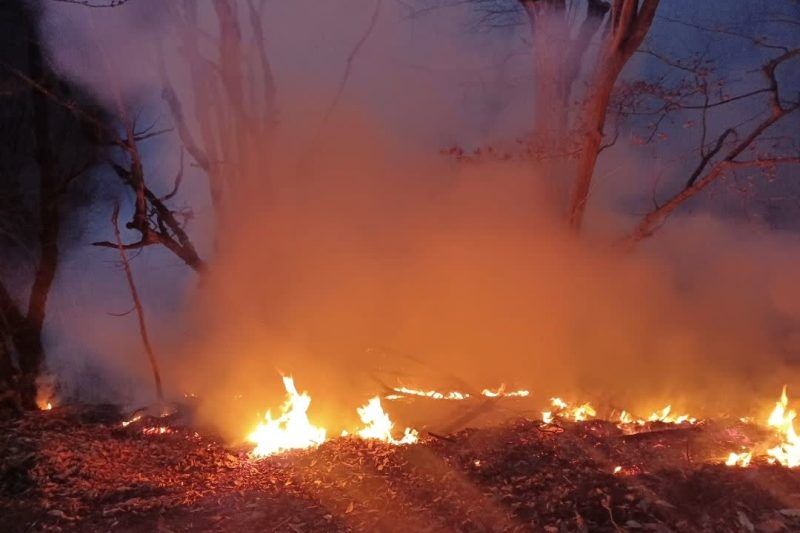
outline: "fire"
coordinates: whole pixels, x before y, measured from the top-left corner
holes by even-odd
[[[733,466],[748,467],[752,459],[752,452],[745,452],[739,453],[731,452],[725,462],[726,466]]]
[[[52,410],[53,406],[52,402],[47,400],[48,399],[41,398],[37,398],[36,401],[37,406],[39,410]]]
[[[498,389],[494,391],[487,388],[482,390],[481,394],[486,397],[492,397],[490,398],[501,397],[527,397],[531,394],[528,390],[522,389],[511,391],[505,391],[505,386],[506,385],[502,384]]]
[[[356,409],[360,418],[365,427],[357,432],[358,436],[364,439],[377,439],[392,444],[400,445],[405,444],[411,444],[418,441],[418,432],[410,428],[405,428],[403,436],[399,440],[394,438],[392,435],[393,424],[388,415],[383,409],[379,397],[375,396],[369,400],[367,404]]]
[[[671,414],[672,406],[667,404],[663,409],[654,412],[646,419],[651,422],[659,422],[675,424],[681,424],[685,422],[691,424],[696,423],[697,419],[688,415],[680,415],[676,416]]]
[[[464,393],[456,391],[442,392],[431,390],[414,389],[406,387],[394,387],[393,390],[401,395],[393,395],[387,396],[387,399],[398,399],[404,396],[417,396],[437,400],[464,400],[470,397],[469,393]]]
[[[784,385],[780,400],[778,401],[768,419],[768,425],[775,428],[783,440],[780,444],[773,448],[768,450],[767,453],[770,457],[769,461],[772,463],[776,462],[784,466],[791,467],[795,467],[800,466],[800,438],[795,431],[793,422],[797,415],[796,411],[792,409],[787,410],[788,402],[787,387]]]
[[[672,410],[671,404],[650,414],[646,419],[635,417],[629,412],[625,410],[621,411],[618,418],[618,426],[622,429],[627,429],[633,425],[637,425],[641,426],[651,422],[656,422],[679,425],[684,423],[691,424],[695,424],[697,419],[687,414],[679,415],[675,415],[671,414]]]
[[[126,421],[121,422],[122,427],[127,427],[127,426],[140,420],[142,417],[141,415],[137,415]]]
[[[626,425],[634,423],[634,419],[632,415],[626,411],[624,410],[620,413],[619,418],[619,423],[622,425]]]
[[[767,450],[768,462],[774,464],[776,463],[786,467],[793,468],[800,466],[800,439],[795,430],[793,422],[797,415],[796,411],[788,408],[788,401],[787,387],[784,385],[779,399],[767,420],[767,425],[775,430],[781,441],[777,446]],[[749,465],[753,457],[753,451],[746,451],[739,453],[731,452],[725,462],[726,465],[745,467]]]
[[[398,400],[408,396],[422,397],[435,400],[454,400],[456,401],[469,399],[472,395],[466,392],[456,391],[442,391],[417,389],[401,386],[392,389],[396,394],[389,394],[383,397],[388,400]],[[530,396],[530,391],[523,389],[508,391],[504,390],[506,385],[502,384],[496,389],[483,388],[480,395],[489,398],[521,398]]]
[[[593,418],[597,415],[596,411],[589,402],[587,402],[576,407],[570,407],[570,405],[559,397],[552,397],[551,402],[554,411],[542,411],[542,420],[547,424],[552,423],[554,416],[557,416],[579,422],[588,420],[589,418]]]
[[[148,427],[143,429],[142,432],[145,435],[161,435],[173,432],[172,431],[171,428],[161,426],[159,427]]]
[[[311,399],[306,392],[298,393],[292,377],[284,376],[283,381],[287,393],[286,399],[281,407],[281,414],[277,419],[273,419],[269,410],[265,415],[264,420],[248,435],[247,440],[257,445],[251,453],[255,457],[264,457],[288,450],[309,448],[320,444],[326,440],[326,429],[312,425],[307,414]]]

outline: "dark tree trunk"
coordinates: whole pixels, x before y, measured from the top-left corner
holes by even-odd
[[[19,384],[19,372],[13,361],[11,350],[9,342],[15,331],[22,327],[25,319],[4,285],[0,281],[0,410],[6,411],[10,408],[14,411],[18,411],[21,406]]]
[[[42,90],[50,90],[51,85],[39,44],[35,39],[29,39],[28,58],[31,78],[39,83],[40,87],[31,89],[35,146],[35,156],[39,170],[39,237],[40,253],[30,294],[26,319],[14,333],[14,343],[17,349],[21,374],[20,393],[25,408],[36,408],[36,381],[42,371],[44,363],[44,352],[42,340],[42,331],[45,318],[47,300],[56,274],[59,259],[58,240],[60,227],[57,166],[50,137],[50,117],[47,97]]]

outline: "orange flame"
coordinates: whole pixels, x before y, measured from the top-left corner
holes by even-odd
[[[405,428],[403,436],[399,440],[392,437],[392,430],[394,425],[391,421],[389,416],[383,409],[379,397],[375,396],[369,400],[367,404],[356,409],[360,418],[365,427],[358,431],[358,436],[364,439],[374,439],[397,445],[408,444],[412,444],[418,441],[418,432],[410,428]]]
[[[784,466],[791,467],[795,467],[800,466],[800,438],[795,431],[793,422],[797,415],[796,411],[792,409],[787,409],[788,403],[787,387],[784,385],[780,400],[777,402],[768,420],[768,425],[775,428],[783,440],[780,444],[773,448],[768,450],[767,453],[770,457],[769,461],[772,463],[776,462]]]
[[[542,420],[547,424],[552,423],[554,416],[557,416],[577,422],[585,421],[597,415],[596,411],[589,402],[587,402],[576,407],[572,407],[565,401],[558,397],[551,398],[552,411],[542,411]]]
[[[255,457],[264,457],[288,450],[309,448],[323,443],[326,438],[326,429],[312,425],[307,415],[307,411],[310,405],[311,399],[307,393],[298,393],[294,384],[292,377],[284,376],[283,381],[287,393],[285,401],[281,407],[281,414],[277,419],[273,419],[269,410],[265,415],[264,420],[248,435],[247,440],[257,445],[251,453]]]

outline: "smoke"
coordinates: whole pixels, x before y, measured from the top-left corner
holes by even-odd
[[[368,23],[371,2],[296,2],[276,4],[265,21],[278,89],[280,121],[276,140],[258,139],[254,151],[246,186],[237,192],[216,232],[204,175],[195,170],[181,196],[197,211],[191,233],[212,266],[200,285],[163,250],[148,250],[133,266],[173,393],[196,393],[203,401],[200,412],[230,436],[240,436],[256,412],[281,401],[279,372],[293,374],[299,388],[312,392],[314,413],[332,423],[355,416],[355,408],[389,384],[478,391],[501,384],[532,389],[535,405],[554,394],[593,399],[641,411],[671,402],[708,412],[750,408],[753,397],[771,397],[783,379],[791,382],[790,361],[799,346],[800,285],[794,272],[800,253],[797,237],[710,214],[704,209],[670,220],[657,237],[629,255],[612,245],[637,219],[618,199],[645,196],[652,163],[643,151],[623,143],[604,162],[585,239],[576,240],[564,232],[564,222],[552,198],[552,178],[526,162],[459,163],[437,153],[440,147],[512,138],[524,132],[533,108],[523,89],[505,91],[511,101],[498,108],[489,78],[498,57],[514,56],[514,40],[464,33],[473,14],[456,8],[409,20],[400,5],[386,3],[374,33],[356,60],[342,100],[329,122],[322,123],[348,54]],[[170,56],[170,73],[180,91],[188,87],[168,25],[159,22],[154,3],[132,2],[120,8],[92,12],[90,24],[76,6],[52,6],[46,23],[72,29],[54,32],[52,53],[61,68],[103,94],[110,87],[95,58],[57,45],[65,38],[101,44],[123,73],[116,82],[130,106],[160,106],[149,41],[160,40]],[[108,366],[148,379],[133,325],[105,317],[114,330],[59,328],[57,336],[92,352]],[[92,252],[93,269],[101,271],[102,299],[83,293],[91,309],[61,312],[66,325],[98,315],[110,300],[124,309],[125,287]],[[148,178],[167,187],[170,173],[158,170],[176,160],[174,139],[148,151]],[[508,67],[524,74],[525,59]]]

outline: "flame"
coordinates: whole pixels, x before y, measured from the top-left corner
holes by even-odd
[[[677,424],[687,423],[692,424],[696,423],[697,419],[686,414],[682,415],[675,415],[671,414],[672,406],[667,404],[663,409],[654,412],[646,419],[651,422],[659,422]]]
[[[634,419],[632,415],[626,411],[624,410],[620,413],[619,418],[619,422],[621,425],[625,425],[634,423]]]
[[[132,418],[128,420],[121,423],[122,427],[126,427],[131,424],[136,422],[142,418],[142,416],[141,415],[137,415]]]
[[[52,402],[47,399],[48,398],[37,397],[36,401],[37,407],[40,410],[52,410],[53,406]]]
[[[281,414],[277,419],[273,419],[269,410],[265,415],[264,420],[248,435],[247,440],[257,445],[251,453],[255,457],[264,457],[292,449],[303,449],[318,445],[325,441],[326,435],[326,429],[315,426],[308,420],[307,412],[312,398],[306,393],[298,393],[292,377],[284,376],[283,381],[287,393],[286,399],[281,407]]]
[[[383,397],[387,400],[398,400],[408,396],[424,397],[429,399],[438,400],[465,400],[471,397],[470,393],[457,391],[447,391],[445,392],[433,390],[416,389],[402,386],[391,389],[398,394],[388,394]],[[521,389],[510,391],[505,391],[505,385],[501,384],[497,389],[484,388],[481,392],[482,396],[490,398],[528,397],[531,392],[525,389]]]
[[[568,408],[568,404],[559,398],[557,397],[553,397],[552,399],[551,397],[551,402],[552,406],[556,408],[558,410],[562,410]]]
[[[650,414],[647,419],[635,417],[625,409],[620,413],[618,425],[621,429],[627,429],[623,426],[640,425],[644,425],[649,422],[657,422],[671,424],[682,424],[684,423],[693,424],[697,423],[697,419],[687,414],[679,415],[675,415],[671,414],[672,410],[671,404]]]
[[[530,395],[530,391],[523,389],[505,392],[505,384],[501,384],[497,390],[493,390],[486,388],[481,391],[482,396],[493,398],[498,397],[526,397]]]
[[[596,411],[588,402],[577,407],[572,410],[572,416],[575,421],[584,421],[588,419],[596,416]]]
[[[551,402],[554,411],[543,411],[542,414],[543,421],[547,424],[552,423],[554,416],[558,416],[563,418],[570,419],[576,422],[585,421],[596,416],[596,411],[589,402],[585,403],[573,408],[565,401],[558,397],[552,397]]]
[[[358,436],[364,439],[377,439],[394,445],[411,444],[418,441],[418,431],[409,428],[405,428],[402,438],[398,440],[393,438],[392,433],[393,424],[388,415],[383,409],[379,397],[375,396],[369,400],[367,404],[356,409],[361,420],[365,427],[357,432]]]
[[[797,415],[796,411],[792,409],[787,410],[788,402],[787,388],[784,384],[780,400],[776,404],[768,419],[768,425],[775,428],[783,440],[780,444],[773,448],[768,450],[767,453],[770,457],[769,462],[774,463],[776,462],[784,466],[791,467],[795,467],[800,466],[800,438],[795,431],[793,422]]]
[[[431,390],[414,389],[405,387],[394,387],[393,390],[401,395],[390,395],[385,398],[390,399],[398,399],[404,396],[415,396],[424,397],[437,400],[463,400],[469,398],[469,394],[456,391],[442,392]]]
[[[144,435],[160,435],[169,433],[173,432],[171,428],[161,426],[159,427],[148,427],[141,430]]]
[[[613,474],[615,475],[621,473],[622,470],[622,466],[615,466],[613,470]]]
[[[748,467],[752,459],[752,452],[745,452],[739,453],[731,452],[725,462],[726,466],[731,466]]]

